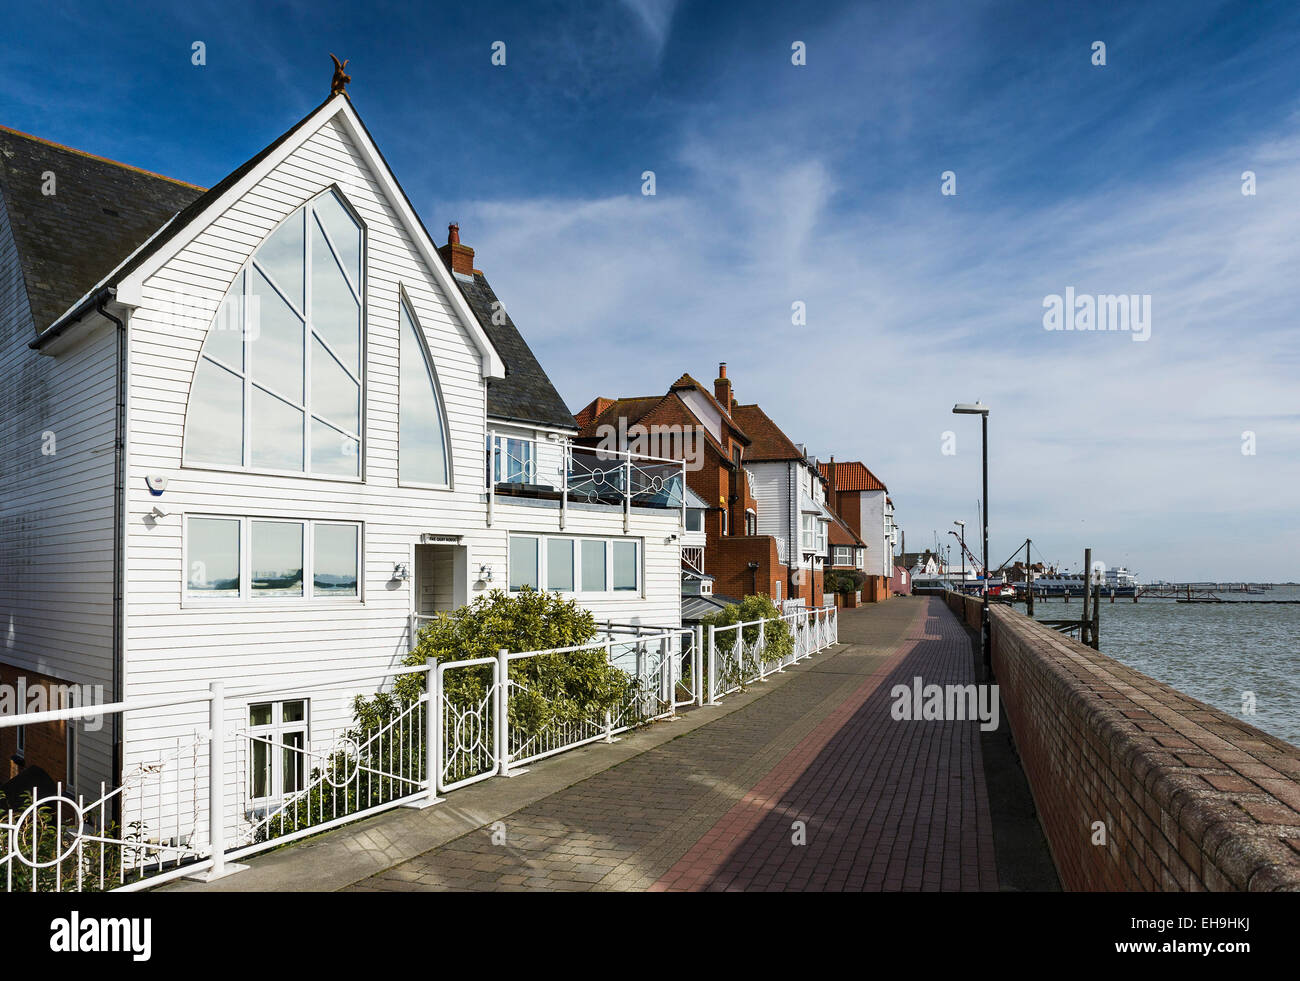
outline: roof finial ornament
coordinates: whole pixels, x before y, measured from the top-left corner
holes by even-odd
[[[348,60],[341,62],[332,52],[330,55],[334,63],[335,68],[331,82],[330,93],[331,97],[341,93],[346,95],[346,86],[351,80],[351,76],[345,73]]]

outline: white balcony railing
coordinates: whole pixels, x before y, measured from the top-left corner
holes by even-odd
[[[579,446],[564,438],[532,439],[488,431],[486,477],[488,504],[488,523],[492,524],[497,496],[521,496],[557,500],[560,506],[560,527],[564,529],[570,502],[621,506],[624,512],[624,530],[628,530],[633,506],[679,511],[679,527],[685,528],[685,462],[677,460],[648,456],[625,451]]]

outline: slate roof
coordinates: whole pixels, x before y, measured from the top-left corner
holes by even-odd
[[[757,462],[791,460],[801,460],[806,457],[757,404],[736,405],[732,416],[750,437],[751,445],[744,455],[745,462]]]
[[[0,126],[0,187],[17,247],[22,275],[36,331],[41,332],[80,299],[171,218],[203,195],[202,188],[83,152]],[[55,194],[43,194],[46,172],[54,174]]]
[[[463,295],[506,366],[506,378],[488,380],[487,412],[490,417],[577,430],[578,424],[514,324],[505,308],[482,273],[475,271],[472,282],[460,275],[453,276]],[[500,310],[502,323],[493,323],[493,312]]]
[[[835,461],[834,485],[837,491],[886,491],[886,487],[865,465],[858,461],[845,462]],[[830,484],[831,480],[830,464],[823,463],[818,465],[822,475]]]

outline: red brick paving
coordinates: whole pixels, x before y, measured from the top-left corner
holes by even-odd
[[[892,687],[920,676],[925,684],[969,684],[975,681],[970,641],[954,618],[942,615],[940,601],[934,600],[895,655],[812,731],[652,886],[651,890],[993,890],[998,886],[977,722],[897,721],[890,716]],[[793,845],[795,821],[805,822],[806,845]]]
[[[977,722],[893,721],[890,689],[919,675],[925,684],[973,684],[975,659],[967,632],[938,598],[914,597],[841,613],[840,637],[845,644],[802,663],[769,693],[678,737],[516,811],[497,824],[509,834],[503,846],[485,826],[351,887],[363,890],[993,890],[998,886]],[[806,822],[806,844],[793,844],[793,822]]]

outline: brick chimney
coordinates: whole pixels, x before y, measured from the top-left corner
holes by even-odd
[[[839,506],[835,457],[831,454],[828,469],[828,485],[827,494],[829,507],[838,514]]]
[[[726,412],[731,416],[734,406],[731,383],[727,376],[727,366],[724,361],[719,367],[719,376],[714,382],[714,390],[715,398]]]
[[[478,271],[474,269],[474,249],[461,244],[458,223],[450,223],[448,227],[448,243],[437,250],[447,268],[453,272],[471,276]]]

